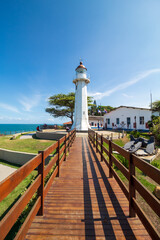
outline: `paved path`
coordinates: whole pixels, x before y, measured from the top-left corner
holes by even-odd
[[[129,212],[128,201],[114,178],[108,178],[108,168],[104,162],[100,162],[98,157],[94,152],[86,137],[76,137],[67,160],[62,165],[60,169],[60,177],[54,181],[45,199],[44,208],[44,215],[35,217],[27,234],[25,239],[30,240],[106,240],[104,239],[113,240],[125,240],[123,239],[133,240],[137,239],[142,240],[149,240],[151,239],[138,217],[133,218],[129,218]]]
[[[16,171],[17,169],[9,167],[10,166],[7,166],[0,164],[0,182],[10,175],[12,173]]]

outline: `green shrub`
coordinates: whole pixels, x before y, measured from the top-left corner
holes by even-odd
[[[140,131],[139,133],[136,129],[135,131],[131,131],[130,134],[134,136],[136,138],[140,137]]]
[[[151,166],[152,165],[157,168],[160,168],[160,166],[156,161],[152,161],[154,162],[151,162]]]
[[[117,159],[118,160],[128,169],[129,168],[129,164],[128,160],[121,155],[116,154],[116,156],[115,156]],[[118,168],[116,167],[115,167],[116,169]]]

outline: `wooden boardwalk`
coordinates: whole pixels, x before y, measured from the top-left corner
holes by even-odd
[[[77,137],[74,142],[66,162],[63,162],[60,172],[60,177],[54,181],[45,199],[44,216],[36,216],[26,236],[26,239],[32,239],[36,240],[40,239],[73,240],[80,240],[84,239],[88,240],[115,239],[133,239],[146,240],[151,239],[138,217],[134,218],[129,218],[129,214],[128,201],[114,178],[108,178],[108,168],[104,162],[100,162],[97,156],[94,152],[87,138]]]

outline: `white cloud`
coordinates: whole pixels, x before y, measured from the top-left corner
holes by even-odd
[[[88,93],[88,95],[94,97],[96,100],[101,99],[104,97],[105,97],[109,96],[115,92],[117,92],[117,91],[125,89],[132,85],[133,85],[138,82],[145,78],[154,73],[159,73],[160,71],[159,67],[158,69],[152,69],[144,72],[131,79],[128,81],[118,85],[115,87],[107,91],[102,93],[98,92],[94,93]]]
[[[51,118],[47,119],[48,121],[55,122],[55,119],[54,118]]]
[[[127,98],[132,98],[134,97],[125,93],[122,93],[122,97],[123,96]]]
[[[5,103],[0,103],[0,108],[2,108],[6,110],[8,110],[14,112],[19,113],[18,109],[15,107],[11,105],[9,105]]]
[[[39,103],[41,99],[41,95],[37,94],[31,97],[22,96],[20,100],[19,98],[19,101],[22,105],[24,107],[24,111],[26,111],[30,112],[32,108],[37,106]]]

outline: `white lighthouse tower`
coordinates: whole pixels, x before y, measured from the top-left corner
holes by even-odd
[[[73,81],[73,82],[75,85],[75,107],[74,118],[74,122],[72,126],[72,129],[77,129],[75,130],[81,132],[85,131],[88,131],[88,128],[90,128],[88,121],[88,111],[87,92],[87,85],[90,81],[87,77],[87,69],[83,64],[81,61],[80,64],[76,69],[76,77]]]

